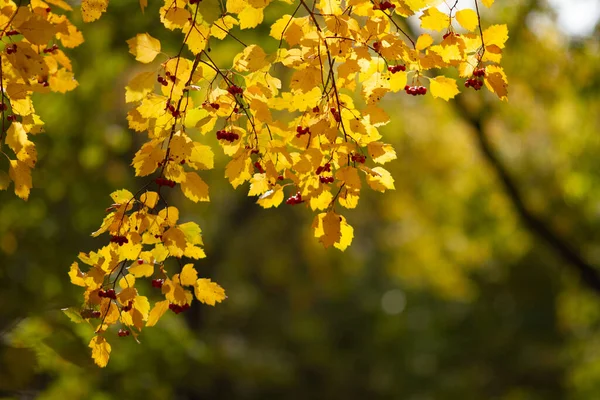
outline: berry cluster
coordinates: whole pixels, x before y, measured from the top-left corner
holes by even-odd
[[[118,246],[122,246],[124,244],[128,243],[128,239],[124,236],[120,236],[116,235],[118,236],[112,236],[110,240],[110,242],[118,243],[120,245]]]
[[[335,107],[331,107],[330,110],[331,114],[333,115],[334,119],[336,122],[340,122],[341,120],[341,119],[340,115],[338,111]]]
[[[7,119],[9,122],[13,122],[17,121],[17,116],[15,115],[9,115],[8,114]]]
[[[152,287],[160,289],[163,285],[164,283],[164,279],[153,279],[151,282]]]
[[[471,87],[476,90],[480,90],[482,88],[484,81],[483,83],[483,78],[486,75],[485,68],[478,68],[480,69],[475,69],[473,72],[473,77],[468,79],[465,83],[465,87]]]
[[[0,112],[3,111],[7,110],[8,108],[8,106],[4,103],[0,103]]]
[[[52,44],[54,45],[48,48],[46,48],[42,51],[45,53],[54,53],[57,49],[58,51],[58,46],[56,44]]]
[[[209,105],[215,110],[219,110],[220,106],[218,103],[210,103]]]
[[[80,311],[80,313],[81,317],[85,319],[94,318],[100,318],[101,314],[100,311],[96,311],[92,309],[84,309]]]
[[[130,331],[129,330],[119,329],[118,334],[119,337],[125,337],[130,335]]]
[[[173,181],[165,178],[159,177],[155,179],[155,183],[159,186],[168,186],[172,188],[175,187],[176,183]]]
[[[319,113],[320,111],[320,109],[318,105],[314,107],[313,107],[312,111],[315,113]]]
[[[13,44],[6,47],[6,53],[8,54],[12,54],[17,52],[17,45],[13,43]]]
[[[163,77],[159,75],[157,79],[157,80],[160,84],[164,86],[168,86],[168,84],[167,80]]]
[[[366,161],[366,156],[359,154],[352,154],[351,156],[351,160],[354,162],[358,162],[364,164]]]
[[[168,308],[176,314],[178,314],[190,308],[190,305],[188,304],[187,303],[182,306],[175,304],[171,303]]]
[[[265,171],[263,167],[261,165],[259,161],[257,161],[253,164],[254,166],[259,172],[260,173],[265,173]]]
[[[102,289],[100,291],[99,289],[98,296],[101,298],[107,298],[111,299],[116,300],[116,293],[114,289],[110,289],[106,290]]]
[[[375,51],[379,53],[381,49],[381,43],[377,41],[375,41],[372,46]]]
[[[388,66],[387,70],[393,74],[400,71],[406,71],[406,67],[403,65],[396,65],[392,66]]]
[[[290,197],[286,200],[286,204],[291,205],[296,205],[302,203],[303,203],[304,200],[303,200],[300,192],[297,192],[296,194]]]
[[[176,110],[174,106],[168,101],[166,106],[165,109],[170,111],[173,117],[177,118],[181,116],[181,114],[179,110]],[[162,77],[163,81],[167,84],[162,84],[164,85],[168,84]]]
[[[166,71],[165,74],[174,84],[176,81],[176,76],[171,74],[169,71]]]
[[[396,7],[396,6],[388,1],[385,1],[378,4],[374,4],[373,6],[373,10],[380,10],[384,11],[390,9],[395,9]]]
[[[5,33],[6,36],[12,36],[20,34],[17,30],[10,30]]]
[[[243,94],[243,89],[240,87],[236,85],[232,85],[228,87],[227,91],[234,96],[238,94],[241,95]]]
[[[129,301],[127,305],[122,307],[122,311],[125,312],[127,312],[131,310],[133,305],[133,302],[131,301]]]
[[[459,36],[461,35],[453,32],[449,32],[443,35],[443,39],[445,39],[450,36],[460,37]]]
[[[317,167],[316,174],[319,175],[323,172],[331,172],[331,167],[330,163],[326,163],[325,165]]]
[[[405,85],[404,89],[406,93],[414,96],[421,95],[425,95],[427,92],[427,88],[422,86],[411,86]]]
[[[238,139],[239,139],[239,135],[233,132],[229,132],[225,130],[220,130],[216,132],[216,136],[218,140],[225,140],[229,142],[233,142]]]
[[[332,176],[319,176],[319,181],[324,184],[333,183],[334,181],[334,177]]]
[[[304,127],[300,126],[301,125],[297,126],[296,131],[297,132],[296,137],[299,138],[303,135],[311,132],[309,127],[302,128]]]

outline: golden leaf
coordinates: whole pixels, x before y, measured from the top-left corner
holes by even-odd
[[[221,302],[227,298],[224,289],[214,282],[209,279],[202,278],[197,280],[195,286],[195,292],[196,298],[201,302],[213,306],[217,303]]]
[[[142,34],[137,34],[136,37],[127,40],[129,47],[129,52],[135,56],[137,60],[143,63],[148,63],[152,62],[155,58],[161,51],[161,45],[159,40],[152,37],[147,33]]]
[[[194,267],[193,264],[186,264],[181,271],[179,279],[180,279],[181,285],[186,286],[193,286],[196,282],[197,278],[198,280],[197,272]]]
[[[83,17],[84,22],[91,22],[96,20],[106,11],[108,4],[108,0],[82,0],[81,5],[81,9]]]
[[[185,179],[180,185],[182,191],[186,197],[195,202],[204,201],[209,201],[209,187],[196,172],[186,172],[185,175]]]
[[[472,31],[476,29],[479,24],[478,19],[477,13],[472,9],[464,9],[456,12],[456,19],[460,25],[468,31]]]
[[[169,308],[169,300],[163,300],[165,301],[156,302],[154,306],[150,312],[146,324],[147,327],[154,326],[165,313]]]
[[[95,363],[100,367],[104,367],[107,365],[110,355],[111,351],[111,347],[109,343],[105,339],[103,336],[98,335],[93,337],[88,346],[92,349],[92,357]]]
[[[433,97],[437,98],[441,98],[447,101],[452,98],[456,96],[459,92],[456,82],[456,80],[442,76],[439,76],[430,80],[430,90]]]

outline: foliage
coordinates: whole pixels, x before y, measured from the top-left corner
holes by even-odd
[[[200,226],[194,222],[179,223],[179,209],[168,204],[164,193],[178,185],[183,195],[194,202],[209,201],[209,187],[197,172],[214,168],[214,153],[205,136],[214,130],[222,151],[231,158],[224,171],[233,188],[250,182],[249,196],[258,196],[258,204],[266,209],[282,204],[295,205],[304,203],[317,213],[312,224],[315,236],[326,248],[333,246],[345,251],[352,241],[355,232],[337,207],[356,208],[364,181],[372,190],[382,192],[396,188],[391,173],[379,165],[397,158],[392,145],[380,141],[379,129],[391,120],[378,104],[387,93],[426,94],[425,81],[433,98],[452,99],[459,93],[456,79],[442,73],[468,78],[465,86],[478,90],[484,85],[502,100],[507,100],[506,76],[499,64],[508,33],[505,24],[481,28],[478,2],[475,9],[457,10],[458,1],[441,12],[433,2],[419,1],[319,1],[310,6],[301,0],[291,14],[282,15],[270,28],[270,36],[280,43],[276,51],[269,55],[257,44],[248,45],[230,31],[235,27],[250,29],[259,26],[269,2],[236,0],[223,4],[216,1],[167,1],[160,11],[160,20],[167,30],[181,31],[184,40],[175,56],[165,57],[159,40],[144,32],[128,40],[129,52],[143,65],[167,57],[155,69],[138,73],[126,86],[125,102],[134,104],[127,117],[131,130],[147,133],[148,139],[132,159],[136,176],[155,176],[134,193],[123,189],[111,193],[112,202],[101,226],[93,235],[110,234],[110,243],[95,252],[80,253],[79,260],[88,266],[85,272],[74,262],[69,273],[72,283],[85,288],[85,303],[77,322],[100,320],[89,346],[96,364],[106,366],[112,348],[104,336],[111,325],[122,324],[117,336],[137,336],[144,326],[154,326],[169,308],[177,314],[188,309],[194,297],[211,306],[227,298],[223,289],[209,279],[199,277],[193,263],[182,265],[181,258],[197,260],[205,257]],[[4,33],[9,39],[2,62],[3,111],[12,109],[4,140],[16,157],[2,181],[4,190],[12,179],[17,196],[27,199],[32,185],[30,171],[37,159],[34,145],[27,136],[41,132],[41,120],[35,115],[30,97],[33,92],[65,92],[76,87],[68,57],[55,46],[45,47],[55,37],[65,47],[77,46],[84,39],[64,15],[56,15],[46,2],[33,2],[28,6],[18,6],[9,0],[4,10]],[[231,68],[223,69],[210,56],[210,44],[228,38],[245,46],[233,59]],[[421,28],[444,34],[437,45],[431,33],[422,33],[414,41],[402,26],[402,20],[421,10]],[[82,1],[83,21],[96,21],[107,9],[108,1]],[[135,281],[153,276],[152,286],[160,289],[165,299],[151,304],[147,296],[141,295]],[[177,259],[180,273],[168,273],[167,260]],[[285,91],[281,80],[273,74],[276,68],[280,77],[289,77]],[[350,94],[359,90],[363,98],[356,102]],[[50,2],[69,12],[68,3]],[[455,33],[454,22],[468,33]],[[493,1],[482,2],[489,7]]]

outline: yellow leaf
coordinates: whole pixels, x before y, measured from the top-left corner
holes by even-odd
[[[169,300],[163,300],[165,301],[156,302],[154,306],[150,312],[148,318],[146,325],[148,327],[156,325],[158,321],[165,313],[169,308]]]
[[[140,197],[140,201],[147,207],[151,209],[155,207],[158,201],[159,197],[157,192],[151,191],[150,191],[143,193]]]
[[[62,0],[46,0],[46,2],[50,4],[55,5],[67,11],[72,11],[72,7],[69,4]]]
[[[233,61],[233,65],[235,69],[241,72],[254,72],[260,69],[269,64],[266,53],[264,51],[260,46],[256,45],[251,45],[246,47],[243,51],[235,56]]]
[[[171,30],[178,29],[183,29],[191,15],[189,10],[183,7],[176,7],[166,6],[160,9],[160,17],[161,21],[166,28]]]
[[[250,180],[250,189],[247,196],[258,196],[263,194],[267,192],[270,188],[270,183],[265,173],[256,173]]]
[[[20,122],[13,122],[10,126],[7,131],[6,140],[6,144],[12,149],[15,154],[19,153],[19,152],[28,141],[27,134],[23,126]]]
[[[142,34],[137,34],[134,38],[127,40],[129,47],[129,52],[135,56],[137,60],[143,63],[149,63],[153,61],[155,57],[159,54],[161,49],[161,45],[159,40],[152,37],[149,34],[146,33]]]
[[[35,14],[19,26],[19,31],[30,43],[38,45],[47,45],[49,41],[53,38],[56,32],[55,26],[39,15]]]
[[[421,34],[418,38],[415,46],[416,50],[421,50],[425,49],[430,46],[433,42],[434,41],[432,36],[428,34],[424,33],[425,34]]]
[[[483,39],[486,46],[495,45],[501,49],[505,47],[505,43],[508,38],[508,27],[504,24],[500,24],[498,25],[493,25],[489,27],[483,31]]]
[[[367,174],[366,179],[368,184],[372,189],[377,191],[384,192],[389,189],[391,190],[395,189],[394,180],[391,175],[388,171],[380,167],[376,167],[371,170],[378,175]]]
[[[168,256],[169,255],[169,251],[167,249],[162,243],[158,243],[151,252],[155,262],[160,263],[164,261]]]
[[[177,281],[178,275],[176,275],[172,278],[175,280],[166,280],[163,284],[162,289],[162,293],[165,294],[166,299],[171,303],[180,305],[189,304],[188,293]]]
[[[72,283],[75,285],[84,287],[86,286],[84,278],[86,276],[80,270],[77,262],[73,262],[70,268],[70,270],[68,274]]]
[[[263,21],[264,14],[262,8],[255,8],[251,6],[247,6],[238,14],[238,18],[240,22],[240,29],[254,28]]]
[[[108,0],[82,0],[81,5],[81,9],[83,17],[84,22],[91,22],[100,18],[101,14],[105,12],[107,8],[108,4]]]
[[[200,227],[194,222],[192,221],[178,225],[179,229],[184,233],[186,241],[190,244],[195,245],[201,245],[203,244],[202,240],[201,231]]]
[[[341,235],[339,242],[335,243],[334,246],[340,250],[343,251],[350,245],[354,237],[353,232],[353,228],[347,223],[345,218],[342,216],[342,220],[340,225],[340,229]]]
[[[478,19],[477,13],[472,9],[464,9],[456,12],[456,19],[460,25],[468,31],[472,31],[476,29],[479,24]]]
[[[195,285],[197,278],[198,280],[197,272],[194,267],[193,264],[186,264],[183,268],[180,274],[180,279],[181,285],[186,286],[191,286]]]
[[[134,167],[136,176],[147,176],[154,172],[158,167],[158,163],[162,161],[165,155],[165,151],[155,142],[147,142],[142,147],[134,156],[132,164]]]
[[[148,264],[144,262],[140,265],[136,260],[134,263],[128,270],[130,274],[137,278],[143,277],[147,277],[151,276],[154,272],[154,266],[150,264]]]
[[[165,245],[169,252],[172,256],[180,258],[183,254],[186,247],[186,241],[184,233],[176,227],[172,227],[163,234],[163,241]]]
[[[195,294],[198,300],[203,303],[213,306],[217,303],[221,302],[227,298],[224,289],[214,282],[209,279],[202,278],[197,280],[195,286]]]
[[[159,211],[159,217],[165,220],[168,225],[171,226],[175,225],[179,218],[179,211],[176,207],[170,206],[166,208]]]
[[[361,182],[356,168],[350,166],[339,168],[335,175],[336,179],[343,182],[347,188],[357,189],[361,189]]]
[[[423,15],[420,17],[421,21],[421,28],[425,29],[437,31],[441,31],[447,28],[450,24],[450,20],[448,15],[440,11],[435,7],[431,7],[424,11]]]
[[[185,175],[185,179],[180,185],[182,191],[186,197],[195,202],[202,201],[209,201],[209,187],[196,172],[187,172]]]
[[[498,96],[502,100],[508,100],[508,92],[507,88],[508,84],[506,75],[501,67],[494,65],[486,67],[486,74],[484,80],[487,88]]]
[[[100,367],[105,367],[107,364],[110,356],[111,350],[110,344],[106,341],[104,337],[98,335],[93,337],[88,346],[92,349],[92,357],[95,363]]]
[[[232,186],[235,188],[244,182],[250,179],[252,175],[250,174],[251,166],[251,159],[242,154],[236,158],[232,159],[226,166],[225,175],[229,180]]]
[[[10,160],[9,175],[15,186],[15,194],[24,200],[28,199],[32,185],[31,172],[30,167],[23,162],[19,160]]]
[[[318,215],[319,221],[319,225],[321,228],[322,234],[319,238],[319,240],[323,245],[326,248],[330,247],[340,240],[341,236],[341,227],[340,229],[341,216],[332,211],[324,213]]]
[[[129,82],[125,89],[126,90],[125,97],[127,103],[140,101],[149,93],[153,90],[155,85],[156,79],[156,73],[151,71],[147,72],[143,72],[137,75],[132,79]]]
[[[367,145],[368,152],[370,156],[376,163],[383,164],[387,162],[391,161],[397,158],[395,150],[393,149],[392,145],[379,142],[372,142]]]
[[[193,24],[195,25],[188,24],[186,29],[184,27],[184,32],[187,36],[186,44],[190,50],[193,54],[197,54],[204,50],[207,44],[210,33],[210,29],[206,26],[201,24]]]
[[[124,204],[128,202],[133,198],[133,194],[129,191],[125,189],[121,189],[121,190],[114,191],[110,196],[115,203],[118,204]]]
[[[50,88],[53,92],[65,93],[69,91],[74,90],[78,86],[78,82],[75,79],[73,73],[63,68],[61,68],[57,73],[49,77],[48,81]]]
[[[257,203],[264,208],[276,207],[280,205],[284,198],[284,194],[283,189],[280,185],[276,185],[272,190],[269,190],[259,197]]]
[[[442,76],[439,76],[430,80],[430,90],[433,97],[437,98],[441,98],[447,101],[452,98],[456,96],[459,92],[456,82],[456,80]]]
[[[227,15],[214,22],[210,30],[211,37],[212,36],[222,40],[226,37],[228,32],[235,26],[239,24],[235,18],[230,15]]]

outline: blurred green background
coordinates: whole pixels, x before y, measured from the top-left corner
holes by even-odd
[[[355,241],[345,253],[322,249],[310,230],[313,215],[307,208],[283,206],[276,210],[262,210],[243,189],[234,191],[222,175],[226,159],[218,149],[217,169],[203,175],[211,186],[212,203],[195,205],[175,193],[171,201],[181,207],[184,220],[196,220],[203,229],[208,257],[197,264],[200,275],[217,280],[227,291],[229,299],[214,308],[197,304],[179,317],[169,312],[156,327],[143,331],[141,345],[128,338],[112,338],[113,352],[107,369],[96,368],[86,348],[92,334],[89,327],[73,324],[59,309],[81,304],[81,291],[70,283],[66,272],[79,251],[96,250],[107,238],[92,239],[90,233],[99,227],[113,190],[141,186],[128,163],[144,137],[127,129],[124,85],[137,71],[152,68],[135,63],[124,41],[142,31],[160,38],[168,52],[182,39],[158,23],[159,2],[152,2],[143,16],[136,1],[112,1],[102,20],[81,27],[87,42],[70,52],[80,87],[65,95],[42,95],[34,101],[46,125],[46,134],[35,137],[40,155],[29,202],[23,202],[10,192],[0,192],[0,399],[366,399],[600,399],[600,295],[579,279],[575,268],[529,226],[517,211],[495,168],[482,153],[479,138],[485,136],[520,193],[526,209],[593,266],[600,264],[600,29],[574,37],[557,24],[556,10],[541,0],[498,2],[484,16],[484,24],[508,23],[510,35],[503,63],[510,82],[509,103],[501,103],[488,92],[468,92],[453,102],[401,95],[389,96],[384,104],[394,120],[381,131],[397,149],[398,159],[388,165],[396,181],[396,192],[364,194],[358,208],[345,214],[355,229]],[[268,37],[268,24],[242,36],[272,51],[278,43]],[[223,64],[241,47],[233,41],[213,44],[212,53]],[[289,9],[283,4],[273,4],[266,10],[267,23]]]

